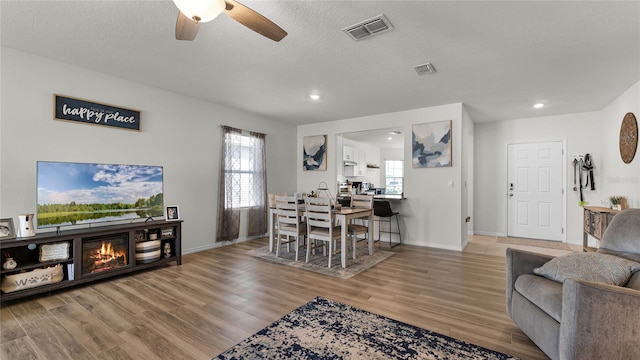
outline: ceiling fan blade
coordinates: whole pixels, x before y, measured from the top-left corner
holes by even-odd
[[[176,23],[175,36],[177,40],[186,40],[191,41],[195,38],[197,34],[199,29],[200,23],[193,20],[189,18],[179,11],[177,21]]]
[[[271,21],[262,15],[234,0],[225,0],[226,5],[225,12],[230,17],[249,28],[260,34],[277,42],[286,36],[287,32]]]

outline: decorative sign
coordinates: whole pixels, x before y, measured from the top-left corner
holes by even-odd
[[[624,117],[621,125],[619,139],[619,144],[620,152],[622,159],[624,163],[629,164],[634,158],[637,149],[638,141],[638,127],[636,119],[633,113],[629,112]]]
[[[69,242],[60,242],[62,243],[44,244],[40,246],[40,250],[39,261],[44,262],[58,260],[67,260],[69,257]]]
[[[74,121],[90,124],[115,127],[119,128],[140,131],[140,111],[112,106],[88,101],[84,100],[71,98],[59,95],[54,95],[55,99],[54,104],[54,117],[59,120]]]

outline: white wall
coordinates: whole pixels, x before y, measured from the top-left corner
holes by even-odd
[[[631,112],[635,115],[637,122],[640,123],[640,82],[638,82],[601,111],[601,124],[599,129],[603,146],[602,151],[602,166],[601,171],[603,175],[601,181],[603,190],[602,197],[608,197],[612,195],[623,195],[627,197],[630,207],[640,208],[640,149],[637,150],[634,158],[631,163],[625,164],[622,160],[619,150],[619,136],[621,123],[626,113]]]
[[[36,201],[36,160],[162,165],[164,169],[164,184],[165,204],[178,204],[183,221],[183,251],[187,253],[220,245],[215,243],[218,195],[218,172],[222,124],[267,134],[268,192],[293,192],[295,188],[296,143],[290,140],[296,136],[295,126],[129,81],[2,47],[1,70],[2,75],[0,127],[0,218],[12,217],[17,225],[17,213],[35,213]],[[141,132],[53,120],[53,93],[141,110]]]
[[[474,232],[480,234],[506,236],[507,209],[506,205],[507,159],[506,151],[508,143],[531,142],[554,140],[566,140],[567,148],[567,182],[564,187],[567,192],[567,241],[573,243],[582,244],[582,208],[578,206],[579,201],[579,192],[573,192],[573,177],[571,165],[571,154],[581,154],[590,153],[596,168],[594,172],[597,188],[596,192],[585,190],[585,200],[594,204],[602,195],[600,190],[602,157],[601,146],[599,139],[599,112],[584,113],[475,124],[475,160],[474,173],[475,185],[474,212],[475,216]]]
[[[405,161],[405,192],[406,200],[394,202],[392,206],[401,213],[401,227],[404,243],[425,246],[456,250],[461,250],[466,239],[466,235],[461,239],[462,225],[464,218],[461,208],[461,170],[463,154],[461,150],[463,128],[462,119],[462,105],[458,103],[434,107],[321,123],[298,126],[298,155],[297,186],[299,192],[309,192],[316,189],[321,181],[327,182],[332,189],[336,187],[336,163],[342,160],[336,154],[336,134],[349,132],[381,129],[398,126],[402,127],[405,145],[404,159],[411,159],[411,144],[412,124],[452,120],[453,167],[446,168],[413,169],[410,161]],[[302,166],[302,136],[321,135],[328,134],[328,171],[303,171]],[[448,181],[453,181],[454,187],[448,188]]]
[[[474,132],[475,130],[473,121],[467,111],[465,107],[463,107],[462,115],[463,129],[464,133],[462,134],[463,142],[463,149],[464,154],[462,158],[463,162],[462,167],[462,181],[461,185],[462,197],[462,214],[465,215],[465,221],[463,224],[463,234],[473,234],[473,225],[474,213],[473,209],[474,187],[474,179],[473,175],[474,163]],[[467,215],[470,221],[467,224],[466,219]]]
[[[610,195],[619,194],[628,196],[631,207],[640,207],[640,162],[638,154],[631,164],[624,164],[620,158],[618,142],[621,121],[627,112],[634,112],[637,118],[640,113],[640,82],[636,84],[601,111],[554,116],[475,124],[475,159],[474,232],[478,234],[497,235],[506,235],[506,166],[506,148],[508,143],[551,140],[566,140],[567,165],[567,182],[565,188],[567,192],[567,241],[576,244],[582,244],[583,209],[578,206],[580,193],[572,191],[573,186],[572,155],[590,153],[593,159],[596,191],[584,190],[585,200],[591,205],[602,205]]]

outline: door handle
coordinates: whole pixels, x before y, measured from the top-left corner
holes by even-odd
[[[515,195],[513,193],[509,193],[509,197],[513,197]]]

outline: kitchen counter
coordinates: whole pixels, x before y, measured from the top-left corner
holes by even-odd
[[[384,194],[380,194],[378,195],[374,195],[374,200],[402,200],[406,199],[403,195],[395,194],[388,194],[390,195]]]
[[[405,195],[395,194],[376,194],[378,195],[374,195],[374,200],[403,200],[407,198],[403,196]],[[338,196],[338,201],[345,204],[349,202],[351,195],[341,194],[339,195]]]

